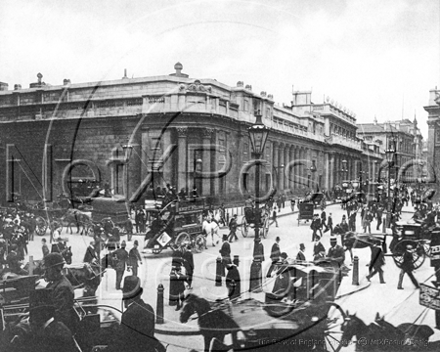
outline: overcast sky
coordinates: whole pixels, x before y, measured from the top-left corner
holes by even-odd
[[[0,0],[0,81],[9,83],[11,90],[16,82],[26,87],[36,80],[36,73],[41,72],[46,83],[60,85],[64,78],[70,78],[73,83],[117,79],[123,77],[123,69],[127,68],[129,77],[153,76],[172,73],[174,64],[179,61],[184,65],[184,72],[195,78],[212,78],[233,86],[240,80],[252,85],[254,91],[272,93],[276,103],[290,103],[292,90],[313,90],[313,103],[321,103],[326,95],[354,112],[358,122],[372,122],[375,115],[380,122],[405,118],[413,119],[415,112],[425,138],[427,138],[427,114],[422,107],[428,104],[429,90],[440,85],[440,8],[438,0],[318,0],[250,1],[222,0],[190,1],[138,0],[38,1]]]

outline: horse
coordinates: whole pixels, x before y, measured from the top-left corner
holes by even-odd
[[[235,321],[222,310],[218,309],[212,309],[208,301],[193,294],[189,294],[185,299],[183,308],[180,315],[180,323],[186,323],[193,314],[197,312],[198,318],[198,324],[202,335],[204,339],[204,351],[210,351],[210,347],[212,339],[217,339],[218,341],[223,342],[225,335],[232,332],[233,337],[232,341],[236,341],[236,335],[239,327]],[[230,350],[230,348],[223,346],[226,350]]]
[[[79,233],[82,235],[86,233],[87,231],[86,230],[91,221],[90,217],[86,214],[76,209],[68,209],[66,213],[60,218],[60,220],[63,226],[69,229],[71,234],[73,233],[72,227],[75,226],[77,227],[77,233]],[[81,225],[82,227],[81,233],[80,233],[80,229]]]
[[[373,246],[375,243],[382,244],[382,239],[379,239],[370,234],[362,234],[356,233],[351,231],[345,232],[339,224],[334,227],[333,232],[334,235],[341,235],[341,242],[346,252],[347,250],[350,252],[351,260],[353,260],[353,255],[352,248],[365,248]]]
[[[213,220],[208,217],[207,217],[203,220],[202,225],[202,230],[206,238],[210,235],[211,235],[212,241],[212,245],[214,246],[219,243],[220,239],[219,232],[218,234],[219,228],[220,228],[218,223],[214,220]],[[214,235],[216,234],[217,238],[216,244],[214,240]],[[205,248],[206,246],[206,239],[205,241]]]
[[[86,297],[95,296],[96,291],[99,286],[101,282],[101,279],[105,272],[105,268],[103,266],[93,262],[91,263],[83,263],[65,266],[66,273],[66,277],[75,289],[84,288],[83,296]]]
[[[347,347],[354,335],[357,339],[356,346],[356,351],[397,351],[418,349],[422,351],[434,351],[433,347],[438,348],[438,341],[434,342],[428,342],[429,337],[434,333],[432,329],[426,325],[418,325],[410,323],[401,324],[396,327],[377,314],[374,322],[367,326],[356,314],[350,315],[347,311],[347,315],[343,323],[341,328],[343,332],[341,340],[343,346]]]

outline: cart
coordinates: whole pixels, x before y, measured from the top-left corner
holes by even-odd
[[[255,228],[256,222],[256,212],[257,210],[253,207],[248,207],[243,209],[245,214],[242,217],[240,222],[237,224],[240,229],[243,237],[247,237],[249,232],[249,228]],[[270,220],[270,211],[267,205],[260,208],[260,221],[261,237],[266,238],[269,232]]]
[[[308,222],[308,221],[313,219],[314,210],[315,206],[312,202],[308,202],[304,201],[298,204],[299,209],[298,218],[298,227],[300,223],[300,221],[303,221]]]
[[[196,252],[200,252],[205,248],[206,242],[202,227],[203,215],[206,210],[205,202],[205,198],[195,198],[186,200],[174,200],[164,205],[158,204],[152,207],[144,208],[150,217],[154,218],[145,237],[148,241],[146,248],[151,249],[154,254],[158,254],[167,247],[180,246],[186,243],[191,243],[193,248]]]
[[[423,265],[426,257],[430,257],[430,234],[423,230],[421,224],[415,223],[411,224],[405,223],[397,223],[397,234],[393,234],[393,239],[390,244],[390,248],[394,262],[400,269],[403,262],[403,256],[408,245],[411,245],[413,248],[412,252],[414,269],[417,269]]]

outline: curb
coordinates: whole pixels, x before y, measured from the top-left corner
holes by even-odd
[[[340,295],[335,297],[335,300],[337,300],[344,297],[349,296],[355,293],[362,291],[371,286],[371,282],[370,281],[367,285],[360,287],[354,290]]]

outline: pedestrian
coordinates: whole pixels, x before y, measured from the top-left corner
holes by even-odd
[[[330,247],[328,252],[327,257],[332,259],[338,263],[341,268],[342,263],[343,264],[344,264],[345,258],[345,252],[342,246],[338,245],[336,237],[331,237],[330,240],[331,247]]]
[[[318,214],[314,214],[313,219],[310,226],[313,232],[312,233],[312,242],[315,241],[316,236],[318,231],[321,238],[322,236],[321,225],[321,221]]]
[[[45,237],[44,239],[43,237],[41,241],[42,245],[43,259],[50,253],[47,245]]]
[[[405,273],[407,274],[416,288],[420,288],[418,282],[414,276],[413,273],[414,268],[413,257],[413,246],[411,245],[407,245],[403,256],[403,260],[401,264],[401,271],[399,276],[398,289],[403,290],[403,285],[402,287],[403,280]]]
[[[227,265],[232,263],[230,243],[228,241],[228,235],[224,234],[222,239],[223,241],[221,249],[219,251],[220,254],[222,259],[222,276],[225,276],[225,269]]]
[[[371,223],[373,219],[373,216],[371,212],[367,209],[364,215],[363,223],[364,233],[366,233],[368,229],[368,233],[372,234],[371,233]]]
[[[236,298],[239,298],[241,294],[241,283],[240,274],[238,270],[237,265],[233,264],[228,264],[227,267],[228,273],[227,271],[226,280],[226,286],[228,290],[228,296],[230,300],[232,300]]]
[[[62,322],[71,330],[72,334],[75,334],[76,314],[73,307],[74,305],[74,290],[72,285],[63,273],[63,268],[66,262],[60,253],[50,253],[44,258],[43,265],[45,279],[48,283],[46,289],[50,290],[52,300],[55,307],[55,319]]]
[[[346,220],[346,216],[344,214],[342,217],[341,223],[339,225],[344,234],[348,232],[349,231],[349,227],[348,224]]]
[[[107,349],[109,352],[130,351],[136,352],[147,351],[163,351],[164,349],[154,336],[155,330],[155,314],[154,309],[141,298],[143,291],[139,277],[133,276],[127,276],[124,280],[122,300],[126,309],[121,317],[121,323],[115,333],[114,339],[111,340],[115,343],[109,345]]]
[[[183,274],[181,270],[181,266],[173,266],[170,274],[169,305],[172,306],[176,305],[176,311],[180,310],[183,305],[185,287],[185,283],[187,280],[187,276]]]
[[[126,242],[122,240],[121,247],[113,252],[113,257],[115,261],[116,281],[116,290],[121,290],[121,284],[124,273],[125,272],[126,266],[128,259],[128,253],[125,248],[126,248]]]
[[[327,227],[326,222],[327,222],[327,218],[325,210],[322,210],[320,217],[321,219],[321,226],[325,228],[325,229],[324,233],[325,232],[327,231]]]
[[[305,247],[305,246],[302,242],[299,247],[299,250],[297,254],[296,260],[301,262],[305,262],[306,260],[305,253],[304,255]],[[325,253],[325,250],[324,251]]]
[[[172,257],[172,263],[171,265],[179,268],[184,264],[183,261],[183,251],[181,247],[182,246],[176,245],[171,249],[173,250]]]
[[[296,202],[295,199],[291,199],[290,204],[291,202],[291,211],[293,212],[295,210],[295,206]]]
[[[269,278],[270,278],[273,271],[280,259],[280,255],[281,255],[279,243],[280,242],[280,238],[278,235],[275,240],[275,242],[272,247],[271,252],[270,258],[272,262],[270,267],[267,273],[266,277]]]
[[[326,231],[330,230],[330,236],[334,235],[333,234],[333,224],[332,213],[329,213],[329,214],[327,218],[327,227]]]
[[[281,197],[281,206],[283,210],[285,208],[285,204],[286,198],[285,194],[282,194]]]
[[[383,213],[384,209],[382,205],[377,206],[376,216],[377,224],[376,229],[378,232],[382,223],[382,221]]]
[[[353,232],[356,232],[356,211],[354,211],[350,213],[348,225],[349,226],[349,230]]]
[[[238,237],[236,233],[238,225],[237,222],[237,214],[234,214],[229,223],[229,228],[230,232],[228,236],[228,240],[232,243],[234,239],[237,241],[238,241]]]
[[[321,242],[321,236],[320,236],[317,234],[315,238],[314,246],[313,249],[314,261],[316,261],[324,258],[325,256],[326,251],[325,248]]]
[[[379,273],[379,277],[380,281],[381,284],[385,284],[382,267],[385,265],[385,258],[382,250],[380,246],[375,242],[371,248],[371,258],[369,270],[369,274],[366,277],[368,281],[377,273]]]
[[[276,209],[277,210],[275,206],[272,214],[272,220],[271,224],[275,223],[276,225],[277,228],[278,226],[277,217],[277,213]]]
[[[194,269],[194,261],[193,254],[191,250],[192,249],[191,244],[187,243],[189,244],[184,245],[183,248],[183,253],[182,257],[183,261],[183,264],[185,268],[185,273],[187,277],[188,288],[190,289],[192,288],[192,284]]]
[[[134,276],[138,276],[138,274],[139,262],[142,266],[142,259],[139,252],[138,247],[139,245],[138,240],[135,240],[133,244],[133,248],[130,249],[128,257],[128,266],[131,268],[133,277]]]
[[[94,261],[98,261],[98,258],[97,253],[95,247],[95,241],[92,240],[86,250],[83,261],[85,263],[91,263]]]

